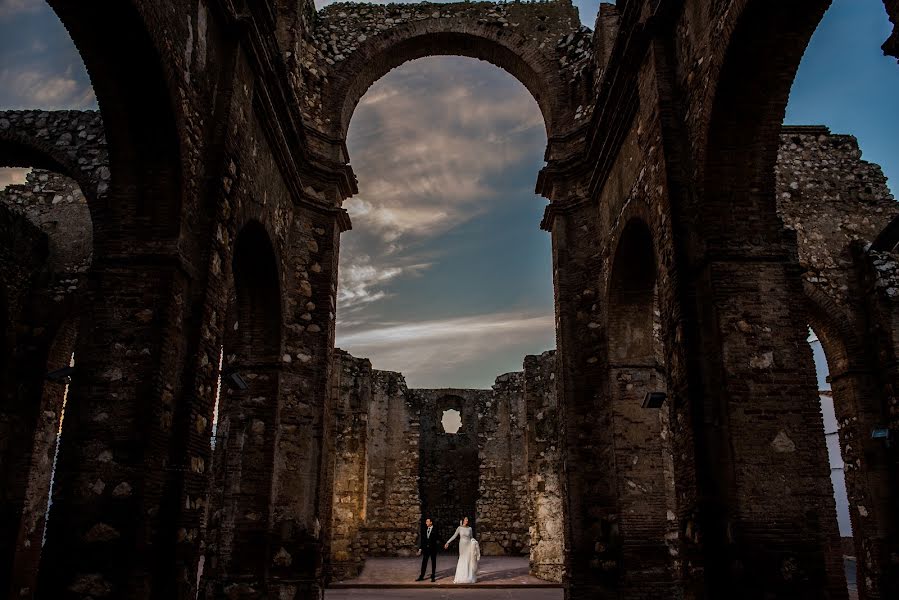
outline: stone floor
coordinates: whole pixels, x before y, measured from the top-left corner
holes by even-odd
[[[451,589],[447,587],[438,587],[425,589],[391,588],[362,588],[328,589],[325,594],[325,600],[409,600],[413,599],[440,600],[562,600],[564,596],[562,588],[509,588],[501,589],[497,588],[477,589],[473,588],[457,589]]]
[[[428,578],[422,582],[415,581],[420,571],[421,559],[416,557],[408,558],[367,558],[362,574],[357,578],[331,584],[331,589],[416,588],[520,588],[535,587],[549,589],[559,589],[558,585],[538,579],[528,574],[528,557],[483,557],[479,565],[478,583],[460,587],[452,582],[457,558],[450,554],[438,556],[437,563],[436,582],[432,584]],[[561,596],[543,595],[532,598],[561,598]],[[497,596],[483,596],[485,598],[506,598],[505,594]],[[480,598],[481,596],[463,596]],[[365,596],[352,596],[360,598]]]
[[[325,600],[399,600],[423,598],[430,600],[562,600],[564,596],[561,587],[529,576],[527,558],[509,557],[485,557],[481,560],[478,584],[458,586],[452,582],[456,559],[450,555],[440,555],[437,564],[437,582],[414,582],[420,570],[420,558],[369,558],[359,578],[334,583],[325,594]],[[855,559],[847,557],[844,561],[848,583],[850,600],[858,599],[855,574]]]

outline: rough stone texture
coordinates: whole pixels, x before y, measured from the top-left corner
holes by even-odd
[[[845,310],[853,301],[849,292],[854,269],[851,247],[853,241],[871,242],[899,213],[899,205],[890,192],[880,166],[862,160],[857,140],[852,135],[834,135],[826,127],[784,127],[776,168],[778,199],[778,210],[786,226],[796,231],[800,265],[804,268],[803,278],[813,288],[826,295],[829,300]]]
[[[483,555],[511,555],[530,554],[530,545],[528,535],[528,461],[526,452],[527,422],[523,372],[501,374],[496,380],[491,397],[484,402],[483,412],[478,415],[478,444],[479,490],[475,513],[477,517],[479,541]]]
[[[25,111],[0,111],[0,162],[6,166],[36,167],[66,173],[76,181],[83,193],[100,202],[104,200],[108,192],[111,173],[103,123],[99,111],[49,111],[25,110]]]
[[[464,517],[468,517],[475,537],[480,537],[479,518],[477,507],[480,491],[479,481],[480,477],[479,444],[480,418],[491,395],[489,390],[436,389],[414,391],[420,413],[421,434],[419,446],[420,493],[422,513],[433,518],[439,539],[449,540]],[[461,413],[461,428],[453,434],[444,431],[442,423],[444,411],[452,409]]]
[[[332,387],[337,419],[330,574],[337,581],[357,575],[366,556],[408,556],[415,552],[420,522],[425,514],[433,518],[439,539],[449,539],[463,516],[468,516],[485,555],[530,555],[534,576],[560,582],[564,573],[562,464],[553,376],[553,352],[525,359],[525,371],[500,375],[491,390],[408,390],[400,373],[372,370],[369,362],[336,350]],[[463,424],[457,433],[445,432],[442,422],[444,410],[459,410]]]
[[[528,480],[528,511],[530,554],[530,570],[533,575],[544,580],[559,582],[564,581],[566,566],[566,554],[564,528],[566,527],[565,488],[562,446],[560,436],[559,405],[554,378],[556,372],[555,351],[550,351],[538,356],[527,356],[524,362],[524,390],[526,409]]]
[[[331,514],[330,535],[330,571],[332,579],[341,580],[353,577],[361,571],[365,555],[359,530],[366,518],[368,489],[367,448],[368,421],[372,398],[372,375],[370,362],[366,359],[357,359],[342,351],[336,349],[332,374],[332,400],[334,404],[335,424],[333,509]]]
[[[363,531],[362,556],[407,556],[415,552],[421,513],[421,506],[418,497],[420,474],[420,450],[419,411],[414,398],[407,389],[402,374],[374,370],[372,382],[372,402],[369,409],[368,450],[367,462],[368,494]]]
[[[4,335],[13,345],[4,349],[4,379],[13,385],[2,385],[3,400],[18,405],[18,411],[4,411],[0,428],[9,450],[18,448],[18,462],[0,464],[0,479],[7,494],[1,504],[19,514],[4,514],[2,531],[16,540],[3,540],[3,564],[12,564],[11,590],[26,597],[33,592],[41,550],[52,468],[66,386],[64,382],[45,382],[45,374],[68,365],[75,346],[80,306],[92,253],[92,226],[86,200],[77,183],[71,179],[48,171],[34,170],[27,174],[25,183],[0,190],[0,208],[5,226],[2,239],[15,244],[0,251],[0,266],[5,284],[4,296],[11,312],[4,316],[4,323],[15,323],[14,331]]]
[[[572,117],[579,121],[588,115],[583,104],[573,102],[577,98],[587,98],[586,92],[592,85],[592,31],[580,25],[578,13],[569,1],[500,3],[473,2],[372,5],[360,3],[334,3],[320,10],[297,64],[297,79],[304,82],[301,98],[304,115],[309,123],[325,132],[345,135],[353,108],[369,86],[391,69],[409,60],[430,54],[459,54],[489,61],[510,71],[534,94],[544,113],[549,131],[572,126]],[[344,103],[339,118],[334,119],[329,111],[332,102]],[[573,114],[564,114],[569,104]],[[440,38],[439,42],[431,41],[435,34]]]
[[[829,0],[746,0],[624,1],[599,9],[595,35],[583,30],[570,2],[330,7],[318,13],[311,0],[234,3],[221,0],[150,0],[79,2],[48,0],[84,58],[103,115],[23,112],[0,118],[0,165],[48,167],[80,183],[93,221],[93,254],[79,313],[78,362],[60,446],[58,488],[36,590],[40,598],[195,598],[198,563],[205,556],[203,589],[208,597],[319,598],[331,549],[338,424],[348,415],[333,395],[333,353],[339,237],[351,224],[340,204],[358,190],[344,138],[354,107],[370,84],[401,62],[428,55],[455,54],[488,60],[517,77],[535,96],[547,122],[548,146],[536,189],[551,201],[542,224],[552,235],[558,341],[555,376],[562,484],[544,499],[565,495],[564,575],[569,598],[846,598],[807,324],[815,324],[831,365],[852,500],[863,599],[899,596],[897,448],[870,437],[875,426],[899,435],[896,219],[876,235],[877,172],[854,161],[852,145],[837,139],[797,144],[798,150],[872,179],[870,192],[845,177],[846,195],[832,195],[836,180],[804,162],[795,180],[776,170],[784,112],[797,66]],[[41,258],[3,269],[14,287],[0,294],[5,331],[2,422],[22,424],[3,440],[4,518],[21,519],[7,498],[25,499],[48,360],[19,343],[21,288],[37,281],[50,243],[26,218],[5,212],[1,220],[6,256]],[[223,442],[209,448],[219,355],[224,345],[227,367],[243,373],[249,389],[222,395]],[[635,409],[640,389],[663,388],[668,396],[660,411]],[[654,343],[638,365],[620,361],[635,334]],[[804,181],[791,219],[778,182]],[[861,197],[864,217],[832,218],[848,195]],[[640,306],[631,334],[617,330],[616,309]],[[398,407],[400,380],[387,377],[383,407]],[[808,183],[820,186],[829,209],[810,207]],[[822,245],[812,232],[818,219],[836,237]],[[29,402],[9,392],[27,373]],[[886,0],[887,12],[896,23],[897,2]],[[11,533],[0,555],[15,555]],[[840,246],[851,241],[852,269]],[[883,49],[896,55],[895,34]]]

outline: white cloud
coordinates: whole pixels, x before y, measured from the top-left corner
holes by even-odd
[[[345,333],[338,331],[338,346],[356,356],[369,358],[376,369],[404,372],[411,387],[427,387],[444,380],[467,366],[476,366],[493,360],[499,355],[511,353],[513,363],[506,368],[518,369],[525,353],[539,353],[554,345],[554,321],[552,315],[510,312],[403,323],[392,323]],[[488,380],[501,372],[487,374]]]
[[[354,168],[360,181],[360,196],[345,203],[358,229],[377,232],[382,242],[394,242],[406,236],[421,239],[435,236],[483,214],[489,201],[497,194],[496,179],[525,160],[531,160],[542,153],[545,141],[542,116],[536,103],[525,88],[494,67],[473,60],[443,57],[412,61],[374,84],[358,105],[350,130],[348,144]]]
[[[538,105],[522,85],[492,65],[470,59],[439,57],[410,62],[376,82],[361,100],[350,127],[348,145],[361,194],[343,203],[353,221],[353,231],[343,235],[337,310],[338,345],[357,356],[370,358],[376,368],[401,371],[411,386],[490,384],[497,373],[520,368],[523,354],[542,351],[555,345],[552,310],[515,313],[502,313],[450,318],[459,303],[448,296],[435,296],[407,281],[427,271],[427,282],[433,282],[460,265],[451,240],[466,245],[468,232],[490,229],[479,221],[498,219],[494,212],[509,201],[519,201],[522,188],[532,186],[545,146],[545,131]],[[521,290],[494,289],[496,299],[510,298],[507,306],[521,306]],[[497,284],[474,277],[466,284],[490,291]],[[471,229],[461,227],[477,218]],[[410,307],[407,313],[398,310],[399,305]],[[392,296],[402,290],[401,302]]]
[[[381,266],[372,263],[371,257],[363,255],[354,258],[353,262],[341,266],[339,272],[338,299],[338,307],[341,314],[351,309],[383,299],[389,295],[383,288],[387,283],[402,275],[409,276],[414,276],[431,266],[427,263],[404,265]]]
[[[71,69],[58,73],[51,73],[41,70],[26,69],[20,70],[4,69],[0,74],[0,87],[14,92],[17,103],[24,108],[41,108],[49,110],[66,109],[87,109],[95,106],[96,98],[90,85],[81,84],[72,74]]]

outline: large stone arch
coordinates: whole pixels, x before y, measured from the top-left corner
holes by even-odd
[[[678,216],[681,265],[696,272],[681,293],[691,322],[684,346],[695,375],[690,395],[697,465],[697,523],[702,535],[705,568],[703,585],[713,597],[737,586],[746,597],[768,594],[777,597],[830,594],[834,598],[847,596],[836,519],[811,352],[807,342],[807,319],[795,233],[785,229],[777,210],[775,169],[781,128],[792,83],[805,49],[830,0],[802,0],[787,3],[735,1],[686,8],[687,20],[703,11],[707,20],[692,32],[706,38],[693,47],[695,54],[679,57],[694,83],[688,88],[692,104],[684,118],[692,130],[694,197],[674,199],[691,205]],[[751,472],[784,473],[751,486]],[[789,473],[803,473],[805,477],[785,486]],[[769,544],[765,533],[777,529],[777,543]]]
[[[410,60],[434,55],[459,55],[487,61],[515,76],[533,95],[543,114],[548,137],[574,126],[576,109],[583,101],[580,84],[592,59],[591,33],[580,25],[576,9],[567,3],[496,4],[491,2],[473,3],[372,6],[349,4],[335,4],[321,10],[314,35],[318,49],[331,66],[329,79],[323,88],[323,103],[326,123],[333,134],[344,139],[356,104],[371,85],[392,69]]]
[[[180,379],[199,327],[191,316],[197,286],[195,229],[184,233],[185,207],[204,180],[198,152],[203,133],[188,127],[196,87],[187,87],[184,62],[187,18],[176,22],[171,6],[142,0],[77,3],[49,0],[80,54],[90,78],[102,117],[109,158],[108,190],[94,238],[94,253],[81,323],[92,335],[77,338],[78,368],[74,376],[59,456],[56,484],[60,492],[41,561],[37,590],[38,597],[113,595],[134,597],[165,596],[188,578],[173,576],[180,540],[170,506],[189,511],[176,495],[182,480],[202,477],[197,468],[168,466],[190,462],[172,454],[174,414],[183,395]],[[98,480],[110,483],[91,495],[80,493]],[[101,461],[89,447],[104,453]]]
[[[775,208],[775,167],[781,129],[792,84],[801,59],[812,35],[830,4],[830,0],[801,0],[796,2],[744,2],[742,10],[734,3],[730,14],[740,15],[725,22],[724,29],[732,31],[725,50],[720,55],[723,59],[718,71],[710,73],[714,82],[704,151],[699,166],[704,195],[704,211],[714,211],[716,219],[704,219],[704,223],[716,229],[704,232],[706,240],[752,236],[748,228],[755,230],[765,229],[769,243],[778,244],[782,241],[769,237],[780,229]],[[763,227],[758,219],[767,219]]]
[[[104,212],[102,208],[108,194],[110,177],[109,160],[102,119],[98,111],[57,111],[26,110],[0,112],[0,167],[29,167],[53,171],[71,178],[78,184],[88,201],[89,208],[95,213],[91,217],[96,221]]]
[[[133,226],[132,231],[146,238],[171,237],[177,234],[184,191],[182,187],[182,145],[188,139],[178,111],[181,101],[175,94],[175,69],[165,57],[149,23],[160,18],[153,13],[162,9],[150,2],[105,0],[88,3],[73,3],[62,0],[47,0],[70,35],[84,62],[95,93],[107,134],[111,175],[108,200],[111,210],[120,215],[121,222],[112,235],[120,235],[123,222]]]
[[[859,598],[889,598],[895,590],[895,569],[890,558],[891,541],[897,536],[894,521],[895,493],[891,488],[888,450],[870,435],[886,421],[888,409],[880,380],[881,375],[875,354],[862,337],[864,325],[851,309],[841,308],[825,293],[806,280],[804,288],[810,326],[820,340],[827,363],[835,413],[839,430],[840,453],[845,467],[844,472],[856,559]]]

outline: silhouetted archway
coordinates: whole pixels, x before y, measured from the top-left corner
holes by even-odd
[[[278,420],[282,310],[278,263],[268,232],[259,222],[252,221],[242,229],[235,240],[232,266],[233,294],[230,299],[223,349],[222,385],[212,469],[207,554],[204,566],[205,591],[209,598],[217,597],[231,584],[261,591],[265,589],[270,554],[269,541],[271,516],[272,481],[275,476],[275,445],[278,433]]]

